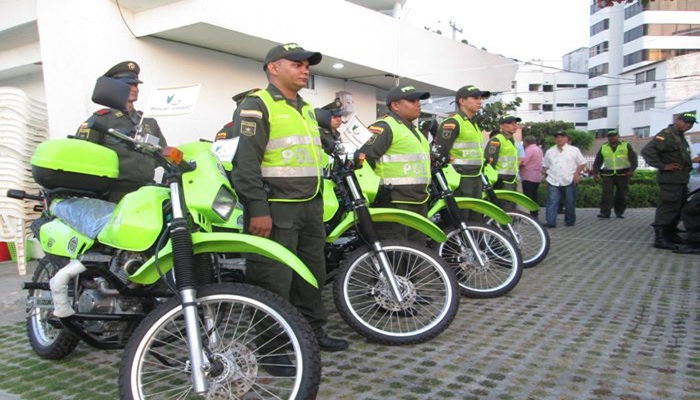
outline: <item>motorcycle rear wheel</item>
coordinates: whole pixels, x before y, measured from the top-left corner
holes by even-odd
[[[256,399],[314,399],[318,391],[321,377],[321,363],[318,345],[310,326],[296,309],[280,297],[259,287],[234,283],[205,286],[197,290],[197,304],[203,347],[213,367],[208,377],[209,389],[202,397],[192,393],[192,384],[189,364],[188,347],[181,304],[179,298],[174,298],[155,309],[141,322],[130,339],[124,352],[119,379],[120,399],[188,399],[192,398],[223,399],[247,398]],[[293,376],[275,376],[265,370],[271,366],[269,357],[284,355],[289,358],[293,366]]]
[[[447,263],[455,273],[462,295],[473,298],[492,298],[501,296],[512,290],[518,283],[522,275],[523,267],[520,251],[510,237],[497,228],[479,223],[470,223],[468,229],[474,239],[480,255],[484,262],[484,266],[480,265],[475,255],[475,250],[463,241],[459,229],[453,228],[446,232],[448,238],[446,242],[438,244],[438,253]]]
[[[50,360],[62,359],[68,355],[76,348],[80,341],[76,336],[61,327],[60,320],[52,315],[52,299],[50,290],[31,289],[27,298],[27,306],[29,313],[26,323],[27,334],[31,347],[39,357]],[[44,257],[39,261],[31,282],[40,283],[47,283],[60,268],[51,262],[48,258]]]
[[[512,219],[511,226],[517,238],[517,243],[523,259],[523,268],[530,268],[536,266],[546,258],[550,248],[550,238],[547,229],[543,226],[534,218],[528,214],[517,211],[512,211],[507,213]],[[511,231],[507,227],[503,227],[504,232],[510,235]],[[498,226],[495,221],[489,219],[488,223],[495,226]]]
[[[354,330],[371,340],[382,344],[393,345],[402,345],[426,342],[444,331],[450,324],[458,311],[459,296],[456,278],[446,263],[427,247],[404,241],[389,240],[382,243],[404,298],[403,302],[397,303],[391,293],[385,276],[378,267],[378,260],[368,246],[362,246],[347,256],[334,281],[334,301],[341,316]]]

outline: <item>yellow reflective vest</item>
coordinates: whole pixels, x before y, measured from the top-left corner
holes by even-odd
[[[601,170],[609,170],[614,171],[610,174],[600,174],[606,176],[612,176],[617,174],[617,170],[627,169],[631,168],[631,164],[629,160],[628,143],[623,141],[620,141],[614,152],[609,143],[604,143],[601,148],[601,154],[603,158],[603,162]]]
[[[454,159],[452,163],[454,167],[466,166],[479,168],[472,174],[461,174],[465,177],[472,177],[479,176],[484,161],[483,150],[483,136],[478,126],[465,118],[461,114],[457,114],[452,117],[459,123],[459,134],[450,150],[450,154]]]

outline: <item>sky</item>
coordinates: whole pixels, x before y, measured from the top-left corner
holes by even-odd
[[[563,55],[579,48],[589,46],[589,0],[407,0],[404,6],[404,19],[408,22],[441,30],[443,34],[450,31],[449,20],[464,32],[457,34],[457,40],[466,39],[470,44],[479,48],[485,47],[487,51],[523,61],[538,59],[544,61],[560,61]]]

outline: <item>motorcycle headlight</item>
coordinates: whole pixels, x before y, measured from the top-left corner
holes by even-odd
[[[221,186],[212,205],[212,208],[215,213],[225,221],[228,220],[236,205],[236,200],[233,194],[224,187],[226,186]]]

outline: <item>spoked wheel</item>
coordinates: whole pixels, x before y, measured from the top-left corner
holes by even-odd
[[[70,332],[62,328],[59,319],[53,316],[53,304],[50,290],[31,289],[27,298],[27,307],[29,311],[29,316],[26,322],[27,333],[32,348],[41,358],[53,360],[64,358],[76,348],[80,340]],[[47,259],[49,258],[45,257],[39,261],[31,282],[40,283],[47,283],[60,268]]]
[[[545,259],[549,251],[550,245],[550,238],[547,229],[534,218],[528,214],[516,211],[506,213],[512,217],[512,221],[510,225],[515,235],[515,240],[520,250],[523,260],[523,268],[529,268],[535,266]],[[507,226],[503,226],[503,231],[511,235],[511,231]],[[494,220],[489,220],[488,223],[498,227],[498,225]]]
[[[448,238],[446,242],[439,244],[438,253],[448,264],[456,275],[462,294],[468,297],[477,298],[489,298],[501,296],[513,289],[520,280],[522,273],[522,261],[519,250],[510,237],[498,229],[487,225],[474,223],[469,225],[469,230],[474,240],[476,248],[472,248],[462,237],[459,230],[454,228],[446,232]],[[477,253],[483,261],[483,266],[478,260]]]
[[[179,299],[174,298],[157,308],[142,321],[130,339],[124,353],[119,380],[121,399],[188,399],[192,398],[223,399],[314,399],[320,386],[321,364],[318,346],[310,326],[297,310],[279,296],[258,287],[240,284],[217,284],[198,289],[197,302],[203,348],[211,367],[207,375],[208,391],[201,396],[193,394],[184,317]]]
[[[457,313],[459,300],[458,287],[454,275],[446,264],[433,252],[426,247],[403,241],[383,241],[383,247],[403,298],[403,302],[398,302],[392,293],[389,282],[380,267],[379,261],[374,252],[367,246],[362,246],[347,256],[342,267],[334,281],[334,301],[341,316],[352,328],[362,335],[378,343],[393,345],[401,345],[425,342],[438,335],[447,328]]]

